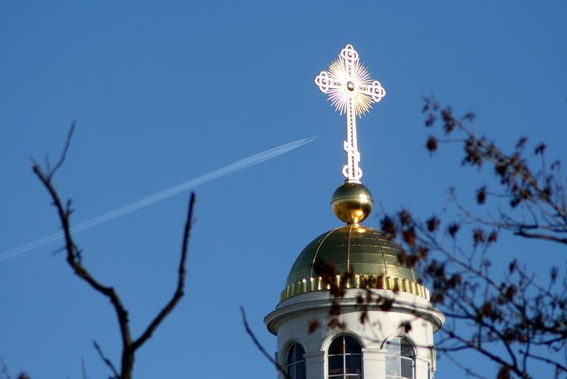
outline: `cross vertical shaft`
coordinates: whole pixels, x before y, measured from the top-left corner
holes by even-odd
[[[347,155],[347,163],[343,168],[342,172],[344,177],[349,181],[354,182],[359,182],[362,175],[362,171],[359,166],[360,158],[360,154],[358,150],[357,141],[356,118],[354,107],[353,100],[349,98],[347,106],[347,131],[346,129],[347,139],[344,143],[344,149]]]

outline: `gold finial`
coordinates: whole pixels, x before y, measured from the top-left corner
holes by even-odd
[[[337,188],[333,195],[331,203],[334,212],[337,217],[348,224],[357,224],[366,219],[372,210],[373,204],[373,199],[371,193],[365,186],[360,183],[345,181],[342,185]]]

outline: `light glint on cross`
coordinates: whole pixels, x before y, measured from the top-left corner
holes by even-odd
[[[344,143],[344,149],[347,154],[347,163],[342,170],[347,181],[360,183],[362,172],[358,164],[360,160],[360,154],[357,147],[356,116],[360,117],[370,110],[372,103],[380,101],[386,93],[380,82],[371,79],[367,70],[359,61],[359,55],[351,44],[347,44],[341,51],[338,59],[332,62],[329,67],[329,71],[322,71],[315,79],[315,83],[323,93],[327,94],[331,103],[341,114],[346,113],[347,117],[347,139]]]

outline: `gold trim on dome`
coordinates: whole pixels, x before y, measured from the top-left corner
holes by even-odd
[[[396,277],[359,274],[355,274],[352,279],[350,279],[345,283],[344,287],[348,289],[383,289],[408,293],[421,297],[429,301],[429,290],[421,284],[409,279]],[[305,278],[299,281],[290,284],[281,292],[280,301],[283,301],[294,296],[306,293],[318,291],[330,290],[330,285],[325,283],[323,277],[310,278]],[[341,275],[336,275],[335,279],[337,286],[341,286]]]

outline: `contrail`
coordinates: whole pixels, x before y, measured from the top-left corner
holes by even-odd
[[[104,214],[79,224],[71,228],[72,233],[77,233],[91,228],[98,225],[133,212],[210,181],[256,165],[291,151],[314,140],[317,136],[305,138],[288,143],[245,158],[216,170],[198,177],[189,180],[170,188]],[[57,232],[37,240],[8,251],[0,255],[0,262],[11,258],[56,240],[62,238],[62,232]]]

